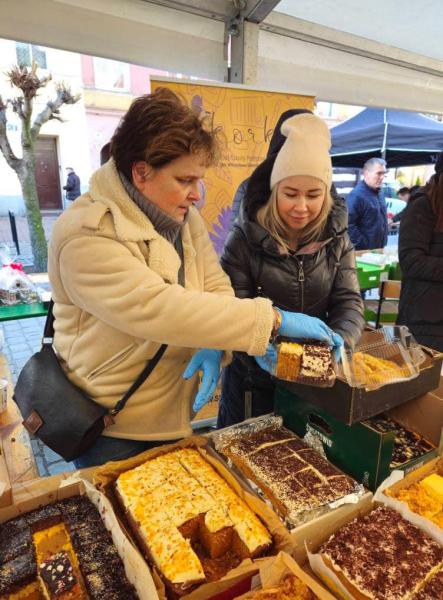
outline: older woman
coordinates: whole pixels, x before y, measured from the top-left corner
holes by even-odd
[[[220,267],[202,219],[193,205],[199,201],[201,179],[214,158],[216,147],[215,140],[202,123],[172,92],[164,89],[134,100],[111,140],[111,159],[92,175],[89,192],[80,197],[59,219],[53,230],[50,248],[49,273],[53,291],[55,323],[54,344],[69,379],[100,404],[111,409],[127,391],[162,344],[168,344],[168,348],[147,380],[131,397],[124,408],[91,449],[76,461],[76,466],[85,466],[130,456],[152,445],[190,435],[191,404],[196,392],[198,370],[203,370],[203,381],[194,406],[197,410],[210,396],[218,380],[223,350],[238,350],[251,355],[263,355],[273,332],[280,329],[290,336],[298,335],[300,325],[298,315],[286,314],[281,328],[281,316],[267,299],[240,299],[235,297],[228,278]],[[326,325],[314,321],[318,335],[332,342],[332,333]],[[192,356],[191,362],[182,381],[182,373]]]
[[[279,152],[269,156],[255,171],[250,178],[242,213],[227,241],[221,264],[230,277],[236,295],[241,298],[267,297],[280,309],[298,312],[310,324],[312,316],[321,319],[335,332],[334,337],[339,345],[342,337],[351,347],[358,339],[364,325],[363,310],[355,268],[354,252],[347,234],[347,213],[344,201],[331,195],[332,168],[329,155],[330,135],[326,123],[312,114],[298,114],[284,121],[281,130],[286,140]],[[257,358],[261,368],[247,355],[237,355],[224,372],[221,404],[218,423],[220,427],[244,420],[246,391],[252,399],[252,406],[248,404],[249,413],[255,416],[273,411],[274,382],[268,373],[269,362]]]

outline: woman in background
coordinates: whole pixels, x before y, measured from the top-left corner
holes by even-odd
[[[399,237],[399,259],[402,272],[402,282],[397,323],[407,325],[417,341],[443,353],[443,152],[435,165],[435,173],[426,185],[418,190],[411,198],[402,218]]]

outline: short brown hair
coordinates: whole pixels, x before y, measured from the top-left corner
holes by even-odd
[[[188,106],[173,92],[166,88],[159,88],[151,94],[144,95],[135,99],[121,120],[111,140],[111,154],[116,164],[117,169],[125,175],[128,180],[132,182],[132,167],[135,162],[144,161],[154,168],[160,168],[183,155],[203,152],[206,157],[208,166],[215,161],[217,150],[217,143],[213,134],[206,126],[205,121],[196,116]]]

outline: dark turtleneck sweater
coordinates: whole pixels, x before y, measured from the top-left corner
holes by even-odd
[[[148,218],[151,222],[157,232],[174,245],[187,218],[181,223],[175,220],[147,198],[120,172],[119,175],[126,192],[133,201]]]

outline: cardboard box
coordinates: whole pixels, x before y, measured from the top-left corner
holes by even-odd
[[[0,437],[0,508],[12,504],[12,492],[9,474],[3,450],[2,442]]]
[[[343,586],[332,571],[332,570],[326,567],[318,552],[322,544],[328,540],[330,536],[355,518],[366,515],[379,506],[379,503],[375,502],[372,505],[362,506],[356,509],[354,514],[350,515],[340,523],[337,523],[335,528],[322,530],[318,529],[313,535],[307,544],[308,548],[308,552],[309,564],[313,572],[318,579],[327,586],[329,590],[333,593],[334,597],[349,600],[354,600],[358,596],[352,596]],[[364,543],[364,532],[362,532],[362,543]],[[365,594],[364,598],[368,597]]]
[[[275,404],[275,412],[283,417],[285,426],[303,438],[308,431],[321,440],[327,457],[334,464],[373,491],[387,478],[391,471],[390,466],[394,444],[395,432],[381,433],[364,423],[359,423],[349,426],[334,418],[328,411],[295,396],[281,386],[276,389]],[[420,466],[437,455],[442,435],[443,413],[443,400],[431,393],[419,398],[386,413],[404,426],[421,435],[437,446],[437,448],[398,467],[407,472]]]
[[[420,368],[419,377],[406,381],[389,384],[372,391],[367,391],[363,388],[352,388],[341,376],[337,377],[334,387],[324,388],[303,385],[278,380],[278,386],[287,390],[297,397],[327,411],[334,418],[348,425],[353,424],[386,411],[418,397],[440,386],[440,376],[443,358],[443,354],[422,346],[426,357]]]
[[[107,528],[111,534],[115,545],[123,561],[127,577],[135,587],[140,600],[158,600],[156,589],[150,572],[145,562],[138,551],[127,538],[120,527],[117,519],[108,500],[88,482],[72,478],[66,474],[34,480],[25,483],[20,486],[20,490],[16,495],[13,488],[14,503],[7,507],[0,509],[0,523],[37,508],[79,494],[86,494],[97,507]]]
[[[443,476],[443,457],[439,457],[432,460],[421,467],[406,475],[401,479],[390,485],[389,481],[397,475],[396,473],[385,481],[376,494],[377,501],[390,507],[397,511],[406,519],[424,531],[443,546],[443,528],[436,523],[417,513],[411,510],[406,502],[398,500],[395,496],[403,489],[408,488],[413,484],[418,483],[431,474],[436,473]],[[391,492],[394,496],[391,495],[386,492]]]
[[[285,551],[292,555],[294,548],[294,541],[278,517],[266,504],[250,491],[248,486],[225,467],[213,451],[208,446],[209,438],[201,436],[194,436],[169,445],[160,446],[146,451],[134,457],[121,461],[108,463],[96,469],[94,476],[94,482],[101,488],[114,504],[124,520],[121,508],[117,503],[113,491],[113,485],[119,474],[134,468],[146,461],[177,449],[191,447],[197,449],[207,461],[261,520],[265,525],[272,535],[274,541],[273,552]],[[203,584],[187,595],[183,596],[183,600],[231,600],[239,595],[237,586],[242,585],[258,572],[255,560],[245,559],[237,568],[230,571],[220,580]],[[166,590],[157,570],[153,567],[153,574],[160,600],[166,600]],[[128,535],[133,537],[129,525],[124,522]]]
[[[238,597],[237,600],[248,600],[254,597],[254,593],[259,590],[267,590],[278,585],[283,577],[289,574],[293,574],[305,584],[315,595],[320,600],[334,600],[334,597],[313,577],[306,572],[296,563],[292,557],[282,551],[275,557],[264,559],[260,564],[259,575],[250,583],[252,584],[251,591]]]
[[[372,493],[365,490],[361,490],[360,494],[355,496],[355,501],[346,503],[333,509],[326,507],[322,514],[322,508],[315,510],[311,519],[297,525],[289,525],[287,521],[286,523],[293,541],[293,548],[292,555],[300,564],[304,563],[307,559],[305,544],[305,540],[310,538],[312,530],[319,528],[327,528],[337,519],[341,519],[349,513],[355,511],[356,506],[363,506],[371,504],[372,500]],[[278,514],[271,501],[261,489],[257,483],[253,481],[242,471],[240,467],[234,464],[222,453],[219,452],[217,454],[218,459],[226,468],[231,470],[253,493],[261,498]],[[210,437],[213,444],[217,447],[217,436],[223,436],[224,432],[228,432],[242,427],[246,424],[253,426],[253,430],[257,430],[260,421],[269,425],[270,421],[266,415],[265,416],[249,419],[243,423],[214,432]],[[275,417],[270,415],[272,420],[276,421]],[[285,519],[281,517],[282,521]]]

